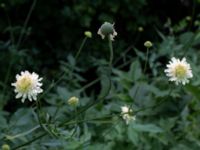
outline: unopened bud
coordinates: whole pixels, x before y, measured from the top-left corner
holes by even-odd
[[[191,21],[192,20],[191,16],[186,16],[186,18],[184,18],[188,21]]]
[[[138,31],[141,32],[145,31],[144,30],[144,28],[142,27],[138,27]]]
[[[85,31],[84,34],[86,37],[91,38],[92,38],[92,33],[89,31]]]
[[[72,106],[77,106],[79,102],[79,98],[78,98],[74,96],[72,97],[68,100],[68,104]]]
[[[7,144],[3,144],[2,146],[2,150],[10,150],[10,146]]]
[[[153,45],[151,41],[146,41],[144,44],[145,47],[148,48],[152,47]]]
[[[0,6],[3,8],[5,8],[5,3],[1,3]]]
[[[98,33],[102,38],[103,40],[105,37],[109,37],[113,42],[115,36],[117,36],[117,33],[114,28],[114,24],[108,23],[110,22],[104,22],[106,23],[102,24],[98,31]]]

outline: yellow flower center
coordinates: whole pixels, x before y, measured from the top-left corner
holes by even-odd
[[[177,78],[181,78],[185,77],[187,71],[185,67],[185,66],[179,64],[179,65],[176,66],[175,70],[175,74]]]
[[[24,76],[24,77],[19,80],[18,80],[16,85],[17,89],[21,92],[27,92],[29,89],[30,91],[30,89],[32,86],[32,81],[30,77],[28,76]]]

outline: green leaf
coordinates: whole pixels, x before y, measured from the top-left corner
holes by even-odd
[[[111,86],[111,81],[109,77],[107,76],[109,75],[102,75],[101,78],[101,91],[99,97],[99,99],[101,99],[105,97],[109,94]]]
[[[164,131],[159,127],[154,124],[138,124],[134,123],[136,124],[132,124],[132,128],[137,131],[142,132],[159,133]]]
[[[138,60],[135,61],[131,64],[129,74],[129,78],[133,80],[134,81],[136,81],[141,77],[142,73],[141,66]]]
[[[139,138],[138,131],[134,129],[130,124],[127,131],[128,133],[128,137],[131,141],[133,144],[137,145],[139,141]]]
[[[189,91],[192,95],[198,99],[200,99],[200,88],[196,86],[191,85],[187,85],[185,86],[188,92]]]
[[[194,37],[194,33],[190,32],[185,32],[187,33],[183,33],[180,37],[180,42],[184,45],[188,43],[189,42],[190,44],[192,38],[193,40]]]

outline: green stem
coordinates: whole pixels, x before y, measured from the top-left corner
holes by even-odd
[[[44,90],[46,91],[37,99],[39,100],[45,96],[51,89],[55,86],[65,77],[66,73],[64,71],[56,82],[52,82],[51,85],[46,89],[48,90]]]
[[[144,70],[144,74],[145,74],[147,66],[148,58],[149,52],[149,48],[147,48],[146,55],[145,63]]]
[[[41,125],[38,125],[33,128],[27,131],[17,134],[12,136],[13,135],[5,135],[6,139],[12,140],[19,137],[24,136],[31,133],[32,132],[41,127],[39,126]]]
[[[79,90],[77,91],[81,91],[79,92],[83,91],[88,88],[100,81],[100,78],[98,78],[89,83],[84,86]]]
[[[88,37],[85,37],[82,42],[78,51],[75,57],[76,60],[79,56],[80,54],[80,53],[82,50],[84,45],[85,45],[87,38]]]
[[[134,45],[132,45],[130,46],[122,52],[118,58],[117,57],[113,64],[115,65],[116,64],[122,59],[126,56],[129,51],[134,48]],[[135,59],[135,58],[134,57],[134,59]]]
[[[108,38],[108,44],[110,52],[110,58],[109,63],[110,69],[112,69],[113,55],[113,49],[112,42],[109,36]]]
[[[108,121],[112,122],[110,119],[114,116],[116,116],[116,114],[114,115],[110,115],[103,117],[96,118],[86,119],[81,120],[69,121],[64,123],[63,126],[67,126],[77,124],[88,122],[101,122],[103,118],[104,119],[109,119],[105,121],[105,120],[102,121],[107,123]]]
[[[41,134],[35,138],[31,139],[33,140],[28,141],[25,143],[16,147],[12,148],[12,150],[16,150],[28,145],[41,138],[47,135],[47,133],[42,133],[44,134]]]
[[[16,46],[16,48],[17,50],[20,45],[24,34],[24,33],[30,19],[32,13],[35,7],[37,0],[34,0],[29,11],[25,21],[22,29],[20,34],[19,39]]]
[[[8,68],[4,82],[3,89],[2,93],[3,93],[2,97],[2,101],[6,101],[4,99],[4,95],[6,94],[7,84],[10,74],[13,62],[13,57],[9,64]],[[1,107],[3,107],[2,105]]]

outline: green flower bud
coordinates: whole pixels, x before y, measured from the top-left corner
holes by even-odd
[[[92,38],[92,33],[89,31],[85,31],[84,34],[86,37],[91,38]]]
[[[10,150],[10,146],[6,144],[3,144],[2,146],[2,150]]]
[[[186,18],[184,18],[188,21],[191,21],[192,20],[191,16],[186,16]]]
[[[144,44],[145,47],[149,48],[153,46],[152,42],[150,41],[146,41]]]
[[[5,3],[1,3],[0,6],[3,8],[5,8]]]
[[[79,102],[79,98],[78,98],[74,96],[72,97],[68,100],[68,104],[71,106],[77,106]]]
[[[143,27],[138,27],[138,31],[141,32],[145,31],[144,30]]]
[[[98,31],[98,33],[102,38],[103,39],[107,36],[112,40],[114,40],[114,38],[117,34],[117,33],[114,28],[114,24],[108,23],[110,22],[106,22],[102,25],[101,26]]]
[[[200,23],[197,19],[194,23],[194,26],[199,26],[200,24]]]

